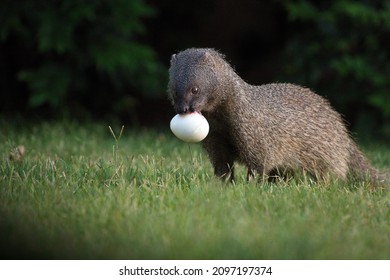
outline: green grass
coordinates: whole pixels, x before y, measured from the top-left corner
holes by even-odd
[[[131,130],[126,128],[119,140],[120,127],[113,127],[117,143],[106,124],[79,125],[71,122],[17,125],[2,122],[0,138],[0,253],[4,258],[117,259],[390,259],[390,194],[388,189],[369,191],[363,182],[349,183],[311,184],[302,180],[294,180],[288,183],[259,185],[255,182],[245,182],[245,169],[239,167],[235,185],[221,183],[213,176],[211,165],[198,144],[189,145],[179,141],[168,131]],[[366,151],[376,166],[389,170],[390,162],[390,147],[372,147]],[[24,145],[27,151],[21,161],[8,160],[10,151],[18,145]]]

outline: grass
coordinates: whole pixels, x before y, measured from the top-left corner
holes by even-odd
[[[255,182],[245,182],[245,169],[239,167],[236,184],[221,184],[213,175],[209,161],[199,146],[182,143],[167,131],[129,130],[125,128],[121,135],[121,127],[112,127],[112,131],[104,124],[79,125],[71,122],[38,124],[22,126],[3,122],[1,126],[0,143],[0,254],[5,258],[84,259],[390,259],[390,194],[388,189],[369,191],[364,183],[335,183],[313,185],[303,180],[293,180],[288,183],[259,185]],[[390,147],[373,147],[365,151],[377,166],[389,170],[390,162]],[[24,145],[26,151],[21,160],[9,160],[9,154],[17,145]]]

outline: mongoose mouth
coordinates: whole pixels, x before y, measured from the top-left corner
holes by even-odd
[[[182,116],[189,114],[198,114],[202,115],[201,111],[192,111],[188,112],[180,113],[178,114]]]
[[[179,101],[178,104],[175,104],[174,107],[177,114],[182,115],[194,113],[198,113],[201,114],[199,106],[194,106],[191,104],[181,104]]]

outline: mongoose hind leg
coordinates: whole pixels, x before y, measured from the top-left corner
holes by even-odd
[[[251,179],[255,177],[255,174],[254,170],[249,167],[247,167],[247,170],[246,179],[248,182],[252,180]]]
[[[277,167],[269,169],[265,168],[261,166],[257,166],[257,168],[256,169],[252,169],[248,167],[247,175],[247,179],[248,181],[255,175],[255,171],[259,175],[258,182],[262,184],[267,182],[270,183],[277,183],[283,181],[288,181],[293,175],[293,174],[292,170],[286,169],[281,169]]]
[[[268,174],[268,182],[272,183],[276,183],[281,181],[284,180],[285,176],[278,168],[273,168]]]
[[[272,183],[276,183],[284,181],[284,182],[288,182],[291,178],[293,178],[295,173],[292,169],[284,168],[279,168],[277,167],[268,172],[268,182]]]

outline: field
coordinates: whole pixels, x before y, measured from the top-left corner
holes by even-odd
[[[168,130],[134,130],[125,128],[120,138],[120,126],[113,126],[114,137],[106,124],[99,123],[80,125],[74,122],[60,122],[29,124],[0,122],[0,253],[3,258],[83,259],[390,259],[390,193],[388,189],[370,191],[363,182],[315,184],[304,178],[282,183],[261,185],[255,181],[245,182],[245,169],[239,166],[235,184],[224,184],[214,178],[210,163],[198,144],[189,145],[179,141]],[[388,171],[390,166],[390,146],[364,145],[366,153],[376,166]],[[25,153],[18,159],[12,150],[19,145],[25,146]]]

